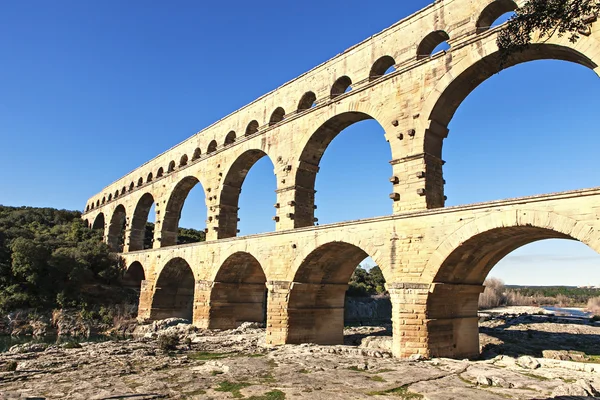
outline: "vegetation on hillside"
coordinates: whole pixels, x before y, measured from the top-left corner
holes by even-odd
[[[120,259],[110,252],[107,245],[102,242],[102,234],[86,227],[79,212],[47,208],[13,207],[0,206],[0,311],[5,312],[19,308],[45,308],[74,306],[85,302],[86,293],[81,289],[84,285],[93,283],[108,284],[116,282],[121,272]]]
[[[372,267],[369,271],[360,266],[358,266],[354,272],[349,283],[349,287],[346,294],[351,297],[366,297],[379,294],[383,294],[385,291],[385,281],[381,269],[377,266]]]
[[[600,3],[596,0],[530,0],[518,10],[515,16],[510,19],[506,27],[498,36],[497,43],[505,58],[512,53],[524,50],[530,45],[534,34],[538,34],[541,40],[545,40],[555,35],[559,36],[568,35],[570,41],[575,42],[583,35],[590,35],[590,25],[597,17],[600,11]]]

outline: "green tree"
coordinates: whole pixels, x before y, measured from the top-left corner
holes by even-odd
[[[505,29],[500,32],[497,41],[498,46],[501,50],[504,60],[512,53],[524,50],[529,46],[535,33],[539,34],[541,40],[547,39],[555,35],[559,36],[568,35],[571,42],[576,42],[581,36],[590,34],[590,24],[595,21],[600,10],[600,4],[595,0],[530,0],[522,7],[517,10],[516,15],[510,19]]]

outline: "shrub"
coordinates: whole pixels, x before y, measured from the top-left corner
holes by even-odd
[[[177,349],[177,345],[179,344],[179,339],[177,335],[161,335],[158,339],[158,345],[161,350],[166,351],[172,351]]]
[[[590,298],[588,301],[587,306],[587,310],[597,316],[600,316],[600,296],[598,297]]]
[[[504,294],[505,288],[504,283],[502,280],[495,278],[488,278],[484,283],[485,288],[484,292],[480,294],[479,301],[479,309],[485,309],[498,307],[506,303],[506,299]]]
[[[1,371],[9,372],[16,371],[17,367],[17,362],[13,360],[9,360],[11,361],[8,361],[1,367],[0,368]]]

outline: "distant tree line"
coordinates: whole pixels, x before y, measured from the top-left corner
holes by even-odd
[[[506,286],[503,281],[496,278],[489,278],[484,282],[485,289],[479,299],[479,309],[486,309],[503,306],[554,306],[565,307],[574,306],[585,307],[591,300],[600,296],[600,290],[598,289],[561,286]]]

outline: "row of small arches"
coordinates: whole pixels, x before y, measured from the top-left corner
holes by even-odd
[[[480,15],[476,25],[477,33],[489,30],[500,17],[517,9],[516,3],[512,0],[496,0],[487,6]],[[450,37],[444,30],[439,30],[430,33],[423,39],[417,49],[417,59],[428,58],[449,41]],[[396,61],[390,55],[384,55],[375,61],[370,70],[368,80],[370,82],[395,71]],[[353,83],[350,77],[345,75],[336,79],[330,90],[329,99],[333,99],[351,90]],[[301,98],[298,104],[296,114],[317,106],[317,98],[315,92],[307,91]],[[114,194],[92,203],[86,207],[86,212],[126,193],[128,188],[123,187],[121,191],[117,190]],[[267,126],[272,126],[284,120],[287,114],[283,107],[277,107],[272,113]],[[190,162],[186,153],[180,157],[178,166],[174,160],[169,163],[166,173],[171,173],[177,168],[185,167]],[[258,132],[260,127],[258,121],[253,120],[247,125],[244,136],[250,136]],[[226,136],[223,142],[223,148],[232,144],[237,140],[236,133],[232,130]],[[218,149],[218,142],[213,139],[209,144],[205,154],[210,155]],[[151,171],[144,180],[141,176],[137,182],[137,187],[153,181],[154,176]],[[203,153],[198,146],[194,151],[192,157],[191,162],[199,160]],[[156,178],[161,178],[165,173],[161,166],[157,171]],[[132,181],[129,185],[129,191],[135,190],[136,184]]]

